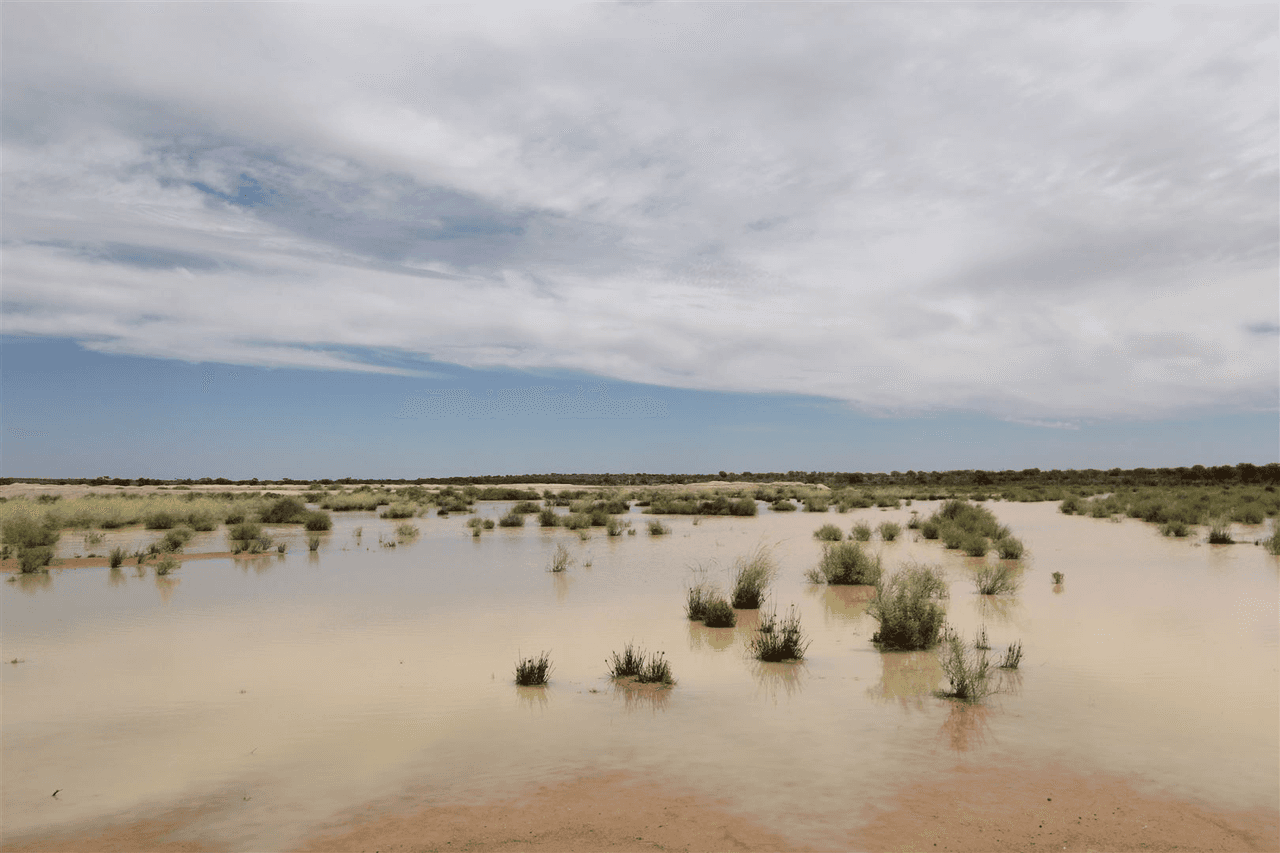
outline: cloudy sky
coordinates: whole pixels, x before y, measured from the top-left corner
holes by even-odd
[[[1143,4],[654,4],[446,7],[223,3],[6,3],[3,8],[3,473],[12,476],[400,476],[553,471],[859,470],[1183,465],[1276,461],[1280,453],[1280,156],[1278,9],[1270,5],[1173,9]]]

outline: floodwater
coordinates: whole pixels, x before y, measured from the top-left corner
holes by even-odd
[[[3,831],[11,838],[106,818],[125,820],[186,803],[217,801],[186,834],[237,849],[282,849],[354,806],[415,791],[442,803],[508,796],[526,786],[617,770],[640,772],[716,798],[802,844],[838,847],[867,806],[887,805],[898,788],[944,768],[1037,762],[1123,775],[1147,789],[1218,808],[1274,807],[1280,794],[1278,560],[1253,545],[1211,546],[1160,537],[1153,525],[1062,516],[1053,504],[987,504],[1028,547],[1020,592],[993,600],[973,593],[973,559],[907,532],[895,543],[870,542],[890,569],[909,558],[942,565],[952,583],[947,618],[969,639],[984,625],[996,656],[1015,638],[1024,642],[1024,660],[983,707],[968,707],[934,695],[946,686],[935,652],[881,653],[872,646],[867,588],[813,587],[802,578],[822,552],[811,533],[823,523],[906,521],[912,509],[927,516],[938,504],[918,501],[914,508],[732,518],[665,517],[672,534],[652,538],[638,509],[630,516],[637,534],[611,538],[597,528],[588,542],[564,529],[495,529],[471,539],[463,517],[414,519],[421,536],[389,548],[396,524],[367,513],[340,514],[315,555],[295,528],[288,554],[188,562],[167,578],[133,568],[63,570],[1,584],[4,658],[3,673]],[[756,617],[743,613],[736,629],[709,629],[684,617],[684,589],[697,565],[724,586],[733,560],[762,544],[771,547],[781,569],[771,593],[781,612],[794,602],[812,642],[803,664],[760,664],[744,653]],[[628,692],[609,681],[605,660],[629,641],[666,654],[678,683],[668,691]],[[511,675],[518,656],[549,650],[555,668],[547,688],[517,688]],[[545,569],[558,542],[570,548],[576,562],[562,575]],[[193,542],[187,550],[222,550],[218,531]],[[1270,529],[1239,526],[1237,536],[1252,542]],[[497,518],[510,504],[482,504],[481,514]]]

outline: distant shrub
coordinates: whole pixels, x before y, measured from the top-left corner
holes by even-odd
[[[882,569],[880,557],[867,555],[857,542],[840,542],[831,544],[825,547],[818,567],[809,571],[806,576],[811,582],[818,583],[824,582],[835,585],[874,585],[880,580]]]
[[[901,526],[895,522],[887,521],[882,523],[878,526],[878,530],[883,540],[887,542],[894,541],[901,532]]]
[[[559,518],[552,508],[544,508],[538,511],[539,525],[545,528],[558,526],[559,522]]]
[[[194,530],[200,532],[208,532],[214,530],[217,526],[217,519],[210,513],[191,513],[187,518],[188,525]]]
[[[1020,540],[1010,535],[999,540],[995,543],[995,547],[1001,559],[1020,559],[1024,553],[1024,546]]]
[[[912,650],[929,648],[937,644],[945,619],[945,612],[938,601],[947,597],[948,591],[946,582],[939,568],[915,564],[907,564],[898,572],[877,584],[876,593],[868,607],[868,613],[880,623],[872,639],[883,647],[890,649]]]
[[[498,526],[506,528],[523,527],[525,520],[525,515],[514,512],[509,512],[498,519]]]
[[[804,511],[824,513],[828,512],[830,508],[830,502],[826,498],[813,496],[804,499]]]
[[[825,524],[813,532],[816,539],[832,542],[837,542],[843,540],[843,532],[839,527],[833,524]]]
[[[859,522],[853,526],[852,531],[853,538],[860,542],[867,542],[872,538],[873,530],[869,523]]]
[[[330,530],[332,526],[332,521],[330,515],[326,512],[319,510],[307,512],[304,519],[304,526],[307,531],[317,532]]]
[[[657,536],[669,534],[671,529],[660,521],[656,519],[648,522],[648,530],[650,535]]]
[[[273,501],[261,514],[262,523],[271,524],[304,523],[307,517],[307,511],[305,505],[298,497],[282,497]]]
[[[411,518],[415,516],[417,512],[416,505],[409,503],[396,503],[388,505],[380,514],[380,517],[386,519],[400,519]]]
[[[789,499],[780,498],[770,503],[770,509],[775,512],[791,512],[797,509],[795,503]]]

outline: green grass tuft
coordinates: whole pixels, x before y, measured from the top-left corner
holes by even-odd
[[[975,573],[975,582],[978,594],[987,595],[1000,595],[1016,593],[1019,587],[1019,581],[1013,568],[1007,565],[999,565],[995,566],[984,566]]]
[[[809,581],[815,583],[827,583],[835,585],[875,585],[880,579],[882,571],[881,557],[868,555],[857,542],[839,542],[826,546],[818,567],[809,571],[806,576]]]
[[[939,660],[941,667],[951,684],[951,690],[947,695],[971,703],[980,702],[994,690],[990,680],[994,670],[983,649],[970,649],[954,631],[948,630],[945,634]]]
[[[749,554],[737,560],[732,570],[733,589],[730,601],[735,609],[758,609],[764,600],[765,589],[773,579],[777,566],[768,548],[761,546]]]
[[[1207,540],[1209,544],[1233,544],[1234,540],[1231,534],[1229,519],[1221,518],[1210,520]]]
[[[665,535],[670,533],[670,528],[662,523],[661,521],[656,519],[648,522],[648,530],[650,535],[656,536]]]
[[[805,638],[800,623],[800,617],[795,605],[791,605],[786,617],[779,620],[775,610],[763,615],[758,633],[749,643],[749,649],[753,657],[765,662],[777,662],[802,659],[811,641]]]
[[[1010,536],[1006,536],[995,542],[995,546],[1000,558],[1012,560],[1021,558],[1024,553],[1024,547],[1022,542],[1015,537]]]
[[[548,652],[544,651],[539,657],[521,658],[516,665],[515,674],[516,685],[529,686],[544,685],[548,683],[550,673],[553,667],[550,661]]]
[[[1017,669],[1021,661],[1023,654],[1022,644],[1021,641],[1015,641],[1007,647],[1005,655],[999,666],[1003,669]]]
[[[715,628],[726,627],[735,627],[737,619],[736,612],[727,600],[721,595],[717,593],[704,602],[702,620],[706,626]]]
[[[572,561],[570,553],[566,547],[562,544],[558,544],[548,566],[549,571],[558,573],[566,571]]]
[[[843,532],[837,525],[827,523],[814,531],[814,537],[820,540],[831,542],[840,542],[843,538]]]
[[[929,648],[937,644],[945,619],[945,612],[938,602],[948,596],[948,587],[940,568],[916,564],[905,564],[900,571],[877,584],[876,593],[868,607],[868,613],[881,624],[871,639],[885,649],[912,650]]]
[[[894,541],[901,532],[902,528],[898,523],[887,521],[882,523],[877,527],[882,539],[885,542]]]

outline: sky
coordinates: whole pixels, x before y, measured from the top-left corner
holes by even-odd
[[[1173,7],[1145,4],[620,3],[456,6],[227,3],[7,3],[3,4],[3,249],[0,474],[11,476],[415,477],[556,472],[854,471],[1146,467],[1280,462],[1280,10],[1271,5]]]

